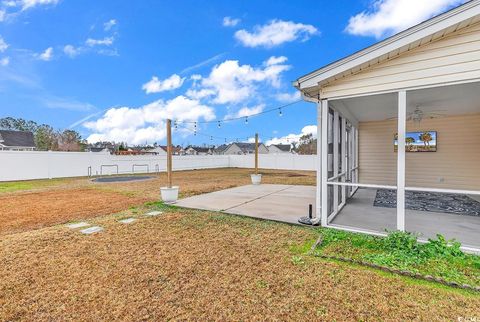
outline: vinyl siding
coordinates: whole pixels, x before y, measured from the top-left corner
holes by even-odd
[[[377,65],[369,66],[353,75],[347,76],[322,86],[321,95],[325,98],[330,98],[379,92],[423,86],[466,81],[480,79],[480,24],[478,23],[467,28],[460,30],[445,37],[412,50]]]
[[[419,128],[410,123],[407,124],[407,131],[421,131],[426,130],[437,131],[437,152],[416,152],[406,153],[406,187],[425,187],[480,190],[480,114],[453,116],[422,121]],[[379,121],[375,122],[359,122],[359,155],[360,183],[367,183],[396,185],[396,162],[397,154],[393,150],[393,139],[397,125],[396,121]]]

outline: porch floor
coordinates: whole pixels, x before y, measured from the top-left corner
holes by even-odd
[[[405,222],[407,231],[418,233],[424,238],[431,238],[436,236],[436,234],[441,234],[448,239],[454,238],[462,243],[463,246],[468,246],[476,248],[480,248],[480,217],[433,212],[409,210],[407,208]],[[396,226],[396,208],[373,207],[376,193],[376,189],[358,189],[354,196],[348,200],[346,205],[339,214],[335,217],[331,223],[333,225],[379,232],[385,232],[385,230],[395,230]],[[478,200],[478,196],[470,196],[470,197]]]
[[[208,210],[219,211],[227,213],[247,216],[251,217],[298,224],[298,219],[303,216],[307,216],[309,204],[313,205],[313,211],[315,211],[315,186],[288,185],[268,184],[263,184],[259,185],[248,185],[195,196],[179,200],[176,205],[181,207]]]

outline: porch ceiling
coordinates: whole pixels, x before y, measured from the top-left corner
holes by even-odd
[[[410,91],[407,92],[407,112],[412,112],[417,107],[424,112],[438,112],[445,116],[456,115],[480,113],[480,83],[469,83],[465,84],[439,87]],[[329,101],[331,105],[336,108],[343,108],[348,110],[359,122],[386,120],[397,116],[397,96],[395,92],[388,94],[384,94]]]

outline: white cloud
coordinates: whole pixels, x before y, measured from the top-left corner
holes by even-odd
[[[106,37],[102,39],[98,39],[88,38],[85,43],[89,46],[91,47],[96,46],[110,46],[112,45],[114,41],[114,37]]]
[[[252,115],[257,114],[263,111],[265,106],[265,104],[261,104],[250,108],[249,107],[245,107],[241,108],[238,112],[232,115],[233,114],[226,115],[225,118],[226,119],[234,117],[247,117]]]
[[[76,48],[72,45],[65,45],[63,49],[64,53],[71,58],[73,58],[79,54],[81,50],[81,48]]]
[[[55,5],[60,1],[58,0],[23,0],[19,1],[17,1],[21,6],[23,11],[40,5]]]
[[[228,27],[234,27],[238,25],[241,21],[239,18],[234,18],[227,16],[223,18],[223,26]]]
[[[110,20],[104,23],[104,30],[107,31],[111,30],[117,23],[118,22],[114,19],[110,19]]]
[[[1,59],[0,60],[0,64],[1,66],[5,66],[9,65],[10,60],[9,57],[5,57]]]
[[[288,60],[287,57],[283,56],[272,56],[264,63],[266,66],[270,66],[284,63],[285,62]]]
[[[275,96],[276,99],[281,102],[288,103],[294,102],[299,100],[301,99],[301,95],[299,91],[295,91],[294,93],[280,93]]]
[[[235,33],[235,38],[241,42],[245,47],[260,47],[258,46],[269,48],[277,46],[287,42],[291,42],[299,39],[303,41],[309,40],[310,36],[320,33],[314,26],[300,23],[295,23],[291,21],[272,20],[264,25],[259,25],[255,26],[252,32],[243,29],[239,30]]]
[[[1,35],[0,37],[0,53],[5,51],[9,46],[5,41]]]
[[[309,134],[312,134],[316,139],[317,133],[317,126],[315,125],[308,125],[304,127],[303,127],[300,133],[298,134],[289,134],[285,136],[281,137],[276,137],[269,140],[265,143],[267,146],[273,144],[288,144],[295,143],[299,142],[301,136]]]
[[[37,59],[45,61],[50,61],[53,57],[53,49],[54,48],[50,47],[45,50],[45,51],[41,53],[36,55]]]
[[[164,139],[166,135],[166,129],[165,120],[168,118],[182,121],[214,120],[215,116],[213,109],[200,103],[199,101],[190,99],[183,96],[180,96],[168,101],[159,100],[139,108],[119,107],[121,108],[110,108],[99,120],[83,123],[85,127],[94,132],[86,139],[90,142],[106,141],[126,142],[133,144],[138,144],[156,141]]]
[[[408,28],[443,12],[454,6],[464,3],[466,0],[429,0],[425,1],[411,0],[376,0],[371,2],[371,9],[360,13],[350,18],[346,31],[351,34],[355,35],[380,37],[393,34]]]
[[[158,77],[154,76],[152,78],[148,83],[143,84],[142,89],[148,94],[153,93],[157,93],[176,89],[182,86],[186,78],[181,78],[178,74],[173,74],[168,78],[164,80],[159,80]]]
[[[45,107],[53,109],[61,109],[73,111],[90,111],[96,108],[92,104],[83,102],[70,98],[59,97],[53,95],[45,94],[37,98],[41,104]]]
[[[186,95],[198,99],[210,97],[213,103],[218,104],[228,104],[226,103],[236,104],[252,98],[260,84],[269,85],[276,88],[280,87],[281,83],[280,77],[283,72],[291,68],[289,65],[278,63],[278,59],[270,59],[263,64],[264,68],[256,68],[249,65],[240,65],[237,60],[228,60],[218,65],[214,66],[208,77],[202,78],[200,84],[188,91]],[[273,62],[277,60],[277,63],[267,65],[268,61]],[[281,61],[286,62],[283,58]]]

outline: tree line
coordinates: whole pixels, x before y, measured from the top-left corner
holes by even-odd
[[[29,120],[25,120],[21,118],[6,117],[4,118],[0,118],[0,129],[3,130],[29,131],[33,133],[37,150],[66,151],[84,151],[87,144],[85,140],[83,140],[78,132],[70,129],[62,130],[55,129],[51,126],[47,124],[39,124],[34,121]]]

